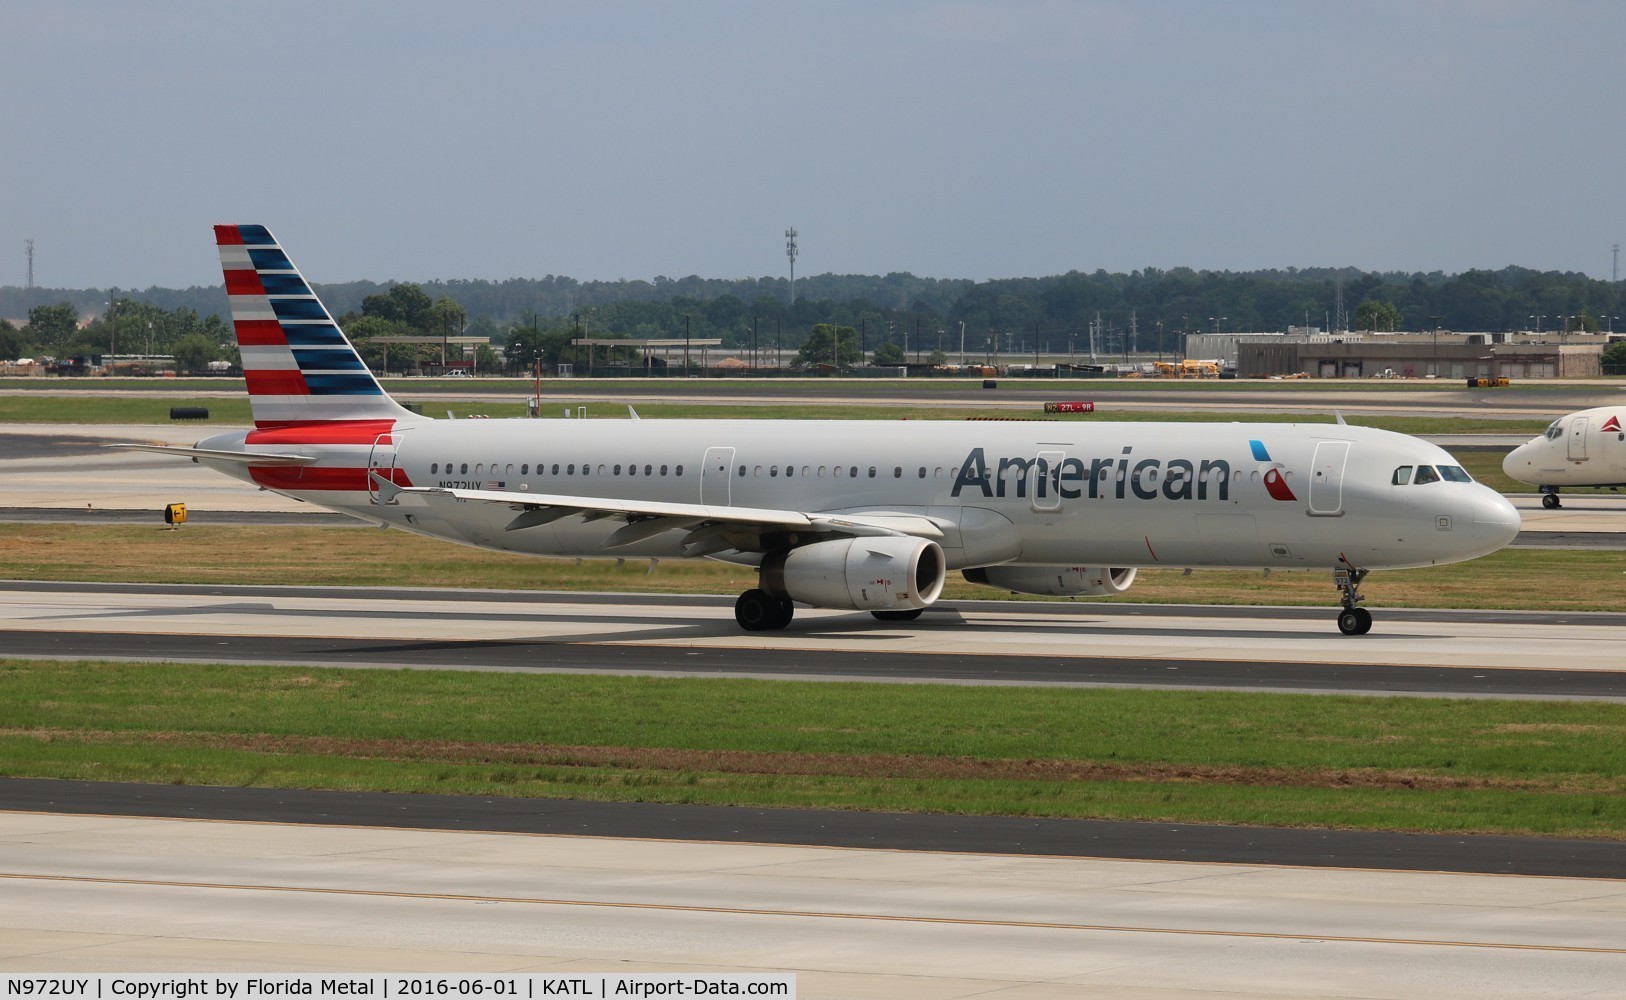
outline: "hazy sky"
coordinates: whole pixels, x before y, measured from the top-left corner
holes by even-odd
[[[246,221],[270,226],[311,280],[784,275],[784,229],[800,230],[799,274],[913,272],[922,276],[978,278],[1177,266],[1214,269],[1322,266],[1451,272],[1512,264],[1610,277],[1610,244],[1626,240],[1626,4],[1617,0],[1410,0],[1406,2],[1203,2],[1015,0],[752,2],[102,2],[0,0],[0,285],[25,283],[24,239],[36,240],[35,281],[44,287],[187,285],[219,282],[210,224]]]

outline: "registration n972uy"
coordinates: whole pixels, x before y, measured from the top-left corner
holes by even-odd
[[[273,236],[261,225],[221,225],[215,229],[255,424],[181,448],[161,448],[265,488],[363,519],[481,548],[545,556],[623,558],[710,558],[757,568],[759,585],[738,596],[735,618],[748,631],[789,626],[795,604],[869,612],[882,621],[911,619],[938,599],[950,570],[976,583],[1026,594],[1096,596],[1124,592],[1144,567],[1318,570],[1332,573],[1340,591],[1340,631],[1360,635],[1372,626],[1358,587],[1368,570],[1438,565],[1481,556],[1508,544],[1519,530],[1518,512],[1502,497],[1471,479],[1443,449],[1405,435],[1339,424],[689,420],[431,420],[410,412],[388,397]]]

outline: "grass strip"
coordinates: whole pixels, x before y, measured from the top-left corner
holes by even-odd
[[[1156,411],[1107,409],[1089,416],[1045,415],[1039,402],[1025,408],[982,405],[945,405],[911,400],[868,403],[740,403],[719,399],[706,401],[639,402],[635,405],[641,417],[653,419],[801,419],[953,420],[1017,416],[1056,422],[1097,423],[1104,421],[1169,422],[1333,423],[1331,413],[1280,413],[1194,409]],[[0,396],[0,423],[160,424],[168,422],[171,407],[207,405],[211,420],[196,427],[247,425],[251,420],[247,396],[223,398],[153,397],[138,392],[114,397],[86,392],[62,395],[25,393]],[[1550,419],[1467,417],[1433,417],[1396,414],[1355,418],[1352,423],[1415,435],[1479,433],[1538,434]],[[449,411],[461,419],[476,415],[505,419],[526,416],[523,392],[518,392],[508,401],[424,401],[425,417],[444,418]],[[594,399],[587,404],[589,418],[626,419],[626,405]],[[578,405],[548,400],[542,412],[558,418],[566,408],[574,414]],[[413,399],[409,390],[397,398]],[[229,388],[211,383],[209,389]],[[420,384],[418,392],[431,391]]]
[[[35,777],[674,802],[1569,836],[1626,839],[1626,706],[1606,703],[1371,698],[1211,692],[1005,688],[230,666],[0,660],[0,774]]]
[[[710,561],[662,561],[651,571],[648,562],[546,559],[478,550],[404,533],[365,528],[189,525],[178,531],[165,530],[155,513],[152,525],[0,524],[0,579],[61,581],[481,588],[524,590],[736,594],[757,584],[754,570]],[[1626,559],[1616,550],[1510,548],[1470,562],[1434,568],[1375,572],[1362,587],[1370,606],[1526,610],[1618,611],[1617,595],[1626,581]],[[1324,606],[1330,610],[1337,604],[1330,571],[1262,573],[1258,571],[1169,569],[1141,571],[1128,594],[1108,602]],[[969,584],[951,573],[945,600],[1042,600]],[[1560,580],[1564,586],[1509,586],[1509,580]]]

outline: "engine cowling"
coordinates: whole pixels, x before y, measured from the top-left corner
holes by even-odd
[[[963,576],[968,582],[995,587],[1019,593],[1049,596],[1108,596],[1124,593],[1133,584],[1137,571],[1133,568],[1118,568],[1063,566],[994,566],[963,570]]]
[[[770,594],[819,607],[848,610],[901,610],[925,608],[940,596],[946,578],[946,562],[942,550],[934,541],[912,537],[886,536],[830,540],[770,554],[762,562],[761,585]]]

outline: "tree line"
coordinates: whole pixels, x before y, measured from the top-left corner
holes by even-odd
[[[1145,269],[1126,273],[1095,272],[981,281],[920,278],[903,272],[880,276],[824,275],[798,279],[794,305],[783,279],[655,279],[651,281],[583,282],[564,277],[381,284],[363,281],[317,287],[353,338],[364,343],[385,332],[446,336],[451,329],[508,343],[519,363],[557,363],[573,337],[720,338],[729,352],[801,348],[818,325],[853,328],[865,356],[888,344],[915,360],[937,353],[974,355],[1082,350],[1093,333],[1103,351],[1133,344],[1140,351],[1178,352],[1184,334],[1217,330],[1274,332],[1293,328],[1494,331],[1616,328],[1626,316],[1626,286],[1578,274],[1509,267],[1456,274],[1289,268],[1244,272]],[[176,290],[155,288],[114,298],[114,319],[104,339],[95,320],[71,339],[83,346],[152,325],[155,344],[173,345],[169,331],[205,332],[194,327],[229,310],[222,287]],[[106,311],[107,292],[0,289],[0,315],[19,316],[41,307],[65,306],[75,316]],[[54,347],[64,338],[59,314],[48,337],[22,333],[22,349]],[[139,318],[119,318],[119,310],[152,310]],[[153,313],[176,317],[161,324]]]

